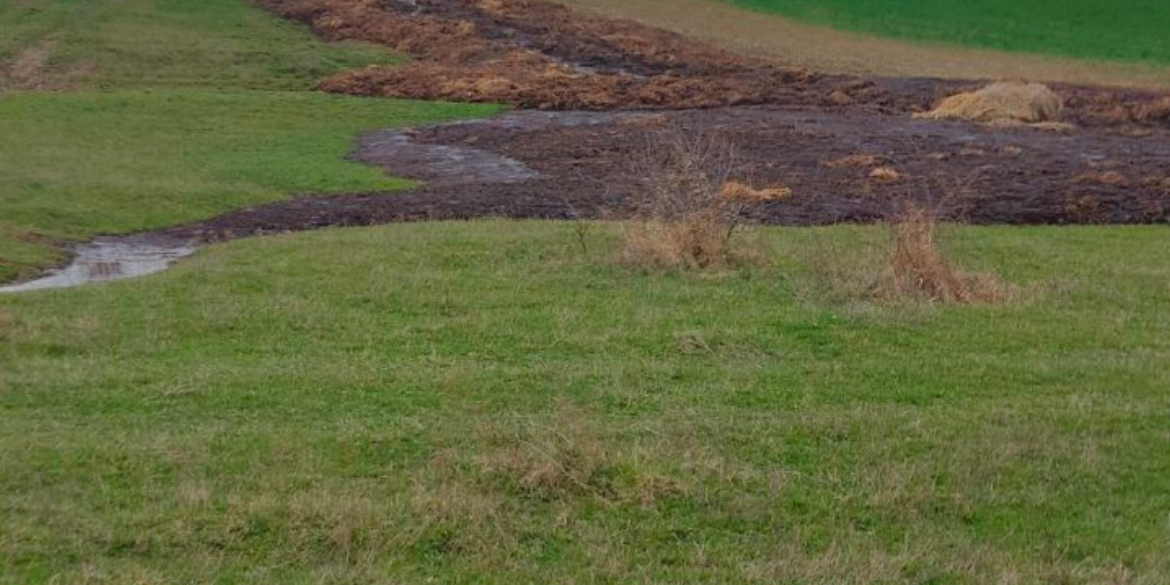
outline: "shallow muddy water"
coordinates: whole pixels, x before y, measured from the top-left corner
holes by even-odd
[[[170,240],[144,236],[131,236],[122,238],[100,238],[77,247],[73,260],[66,267],[55,270],[38,279],[0,288],[0,293],[15,293],[37,290],[72,287],[93,283],[141,276],[165,270],[175,261],[195,252],[195,244],[188,240]]]

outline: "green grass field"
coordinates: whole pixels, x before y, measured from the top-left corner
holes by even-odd
[[[947,228],[945,245],[966,267],[995,270],[1020,290],[1015,301],[995,306],[880,306],[827,300],[811,268],[827,254],[864,264],[884,237],[879,228],[759,229],[753,235],[768,253],[762,263],[708,272],[648,272],[620,266],[616,225],[588,224],[583,252],[575,225],[549,222],[473,222],[339,229],[236,241],[204,248],[169,271],[134,280],[0,297],[0,585],[96,583],[132,584],[659,583],[1160,585],[1170,581],[1170,258],[1163,228]],[[343,66],[396,58],[369,47],[326,45],[235,0],[0,0],[0,62],[33,47],[50,47],[44,76],[70,86],[59,93],[7,89],[0,106],[0,280],[33,271],[53,259],[52,241],[169,225],[296,193],[395,188],[405,184],[341,159],[359,130],[486,114],[494,108],[330,97],[307,91],[316,76]]]
[[[0,298],[0,582],[221,583],[1125,583],[1158,584],[1170,579],[1170,439],[1165,418],[1170,406],[1170,265],[1164,228],[963,228],[948,237],[950,249],[970,267],[994,267],[1026,292],[1012,305],[925,310],[850,308],[819,303],[805,287],[804,255],[832,240],[851,256],[882,234],[871,228],[762,231],[777,262],[714,274],[648,274],[614,265],[614,229],[595,225],[583,255],[568,224],[486,222],[325,231],[215,245],[164,274],[105,285]]]
[[[778,13],[815,24],[906,39],[1010,51],[1037,53],[1097,60],[1132,61],[1163,65],[1170,62],[1170,4],[1161,0],[1134,0],[1123,2],[1104,0],[894,0],[883,2],[856,0],[720,0],[755,10]]]

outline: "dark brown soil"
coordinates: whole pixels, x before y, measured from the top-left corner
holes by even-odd
[[[909,121],[900,116],[768,107],[743,107],[661,113],[517,112],[489,120],[442,125],[401,132],[372,132],[362,139],[352,158],[382,167],[388,174],[429,180],[427,186],[406,192],[301,198],[240,211],[203,223],[168,230],[167,235],[212,240],[321,227],[369,225],[404,221],[485,218],[620,218],[627,210],[632,182],[630,160],[654,140],[655,133],[669,124],[693,132],[716,133],[737,144],[738,179],[758,187],[790,187],[795,193],[790,199],[759,205],[748,213],[764,224],[805,225],[882,220],[907,198],[938,207],[947,218],[981,224],[1167,223],[1170,213],[1170,141],[1165,137],[1135,137],[1109,134],[1061,133],[1031,129],[994,129],[953,122]]]

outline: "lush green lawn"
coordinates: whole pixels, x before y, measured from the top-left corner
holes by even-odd
[[[13,92],[0,100],[0,281],[33,273],[56,256],[51,241],[154,228],[216,215],[236,207],[277,199],[301,192],[391,189],[405,185],[369,168],[341,160],[359,131],[486,114],[493,108],[333,97],[309,91],[320,76],[343,67],[398,58],[371,47],[323,45],[305,31],[261,12],[241,0],[65,0],[0,0],[0,63],[30,47],[46,47],[49,55],[40,76],[76,87],[72,92]]]
[[[237,207],[278,199],[293,193],[391,189],[408,184],[386,178],[376,169],[343,161],[356,134],[364,130],[422,123],[490,112],[488,107],[336,97],[314,92],[170,89],[39,94],[25,92],[0,101],[0,122],[8,139],[0,143],[0,234],[33,233],[55,239],[83,238],[93,234],[137,231],[213,216]],[[22,264],[16,248],[0,242],[0,278],[41,259],[35,253]]]
[[[1131,0],[1123,2],[1106,0],[720,0],[757,10],[779,13],[816,24],[901,38],[1011,51],[1031,52],[1100,60],[1134,61],[1165,64],[1170,62],[1170,3],[1160,0]]]
[[[645,274],[616,266],[611,228],[596,226],[583,256],[568,224],[492,223],[402,225],[246,240],[207,249],[168,272],[138,280],[0,298],[0,583],[81,582],[127,583],[452,583],[1165,583],[1170,577],[1170,437],[1167,424],[1170,401],[1170,234],[1159,228],[964,228],[947,241],[968,266],[994,266],[1026,292],[1006,306],[905,310],[851,309],[809,301],[801,257],[830,240],[847,256],[881,233],[862,228],[764,231],[779,254],[777,264],[713,274]]]

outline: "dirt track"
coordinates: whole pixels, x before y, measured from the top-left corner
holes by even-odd
[[[406,132],[371,132],[363,138],[352,158],[384,168],[390,174],[427,180],[427,186],[404,193],[307,197],[235,212],[207,222],[166,230],[166,235],[210,240],[337,225],[367,225],[400,221],[486,217],[553,218],[621,216],[628,202],[629,162],[657,128],[668,126],[720,134],[738,146],[741,179],[760,187],[781,186],[795,190],[792,200],[765,204],[750,211],[763,224],[804,225],[881,219],[903,198],[936,203],[952,219],[985,224],[1166,223],[1170,214],[1170,103],[1157,94],[1083,87],[1058,87],[1067,104],[1063,120],[1077,127],[1065,132],[914,120],[909,114],[931,107],[938,99],[975,83],[817,75],[750,60],[634,23],[579,16],[557,5],[530,0],[261,0],[271,10],[308,23],[326,38],[379,41],[420,59],[408,67],[364,69],[324,81],[323,89],[366,95],[498,101],[529,108],[594,111],[516,112],[497,119],[424,128]]]

